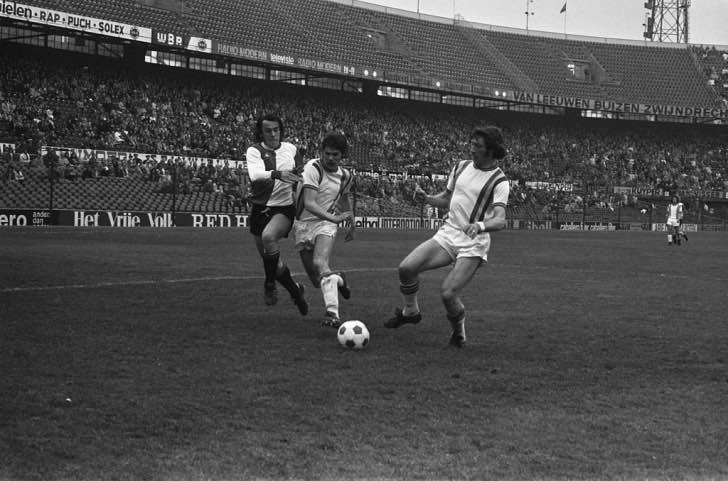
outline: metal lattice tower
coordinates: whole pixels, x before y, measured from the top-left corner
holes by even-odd
[[[652,41],[682,43],[688,43],[689,39],[689,11],[691,0],[648,0],[644,3],[644,7],[648,10],[646,17],[644,37]]]

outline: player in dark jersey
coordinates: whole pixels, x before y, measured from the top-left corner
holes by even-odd
[[[299,174],[301,159],[296,148],[293,144],[281,141],[284,135],[284,127],[281,119],[274,115],[267,115],[258,119],[256,126],[256,143],[247,148],[246,157],[251,185],[250,201],[253,207],[250,216],[250,230],[255,239],[256,245],[263,262],[265,275],[264,288],[264,300],[267,305],[277,304],[277,294],[276,281],[280,282],[290,294],[299,311],[303,315],[308,314],[308,304],[305,298],[303,285],[294,281],[289,269],[280,257],[280,240],[287,237],[292,227],[295,214],[294,185],[302,179]]]

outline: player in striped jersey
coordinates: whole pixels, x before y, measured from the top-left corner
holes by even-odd
[[[683,216],[683,204],[679,202],[679,198],[675,195],[672,195],[670,204],[667,207],[667,215],[666,224],[668,232],[667,236],[668,244],[671,245],[674,243],[681,246],[681,236],[680,227]]]
[[[350,198],[353,179],[351,172],[339,165],[348,153],[348,144],[345,136],[332,131],[323,138],[321,158],[308,161],[303,168],[302,181],[298,187],[296,218],[294,225],[295,242],[305,269],[313,285],[321,289],[326,310],[322,325],[338,328],[341,324],[339,309],[339,293],[347,300],[350,296],[350,290],[343,272],[333,272],[330,267],[330,258],[339,224],[348,220],[352,221],[346,226],[345,241],[353,240],[354,227],[353,216],[353,203]]]
[[[294,281],[287,266],[281,261],[279,243],[282,238],[287,237],[292,227],[295,214],[294,195],[294,184],[300,180],[297,163],[301,159],[294,144],[280,141],[284,135],[283,121],[276,115],[267,115],[258,119],[256,126],[256,142],[247,149],[246,156],[249,176],[251,180],[251,191],[249,199],[253,206],[250,217],[250,231],[255,238],[256,246],[263,261],[265,277],[264,286],[264,300],[267,305],[273,305],[277,303],[276,281],[280,282],[290,294],[300,313],[305,316],[308,311],[308,305],[305,298],[303,285]]]
[[[427,195],[418,185],[414,196],[419,200],[439,208],[450,209],[442,226],[434,236],[417,247],[400,263],[398,272],[404,307],[395,309],[395,316],[384,323],[386,328],[397,328],[408,323],[418,323],[422,318],[418,304],[419,274],[425,271],[453,264],[453,268],[445,278],[441,286],[441,297],[452,329],[449,344],[460,348],[465,345],[465,308],[458,295],[472,278],[479,267],[486,261],[490,245],[490,232],[503,229],[506,225],[506,209],[509,193],[509,181],[498,166],[498,160],[505,156],[504,140],[500,129],[491,125],[474,129],[470,140],[472,160],[460,161],[453,168],[449,176],[446,190],[436,195]]]

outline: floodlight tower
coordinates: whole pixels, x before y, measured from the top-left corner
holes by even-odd
[[[682,43],[688,43],[689,39],[689,11],[691,0],[646,0],[643,7],[648,10],[646,17],[644,37],[652,41]]]

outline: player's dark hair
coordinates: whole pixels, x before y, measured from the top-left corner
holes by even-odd
[[[497,159],[501,159],[505,157],[506,151],[504,145],[504,137],[501,129],[495,126],[489,125],[488,126],[476,127],[471,134],[471,138],[482,138],[484,141],[485,147],[491,150],[493,158]]]
[[[278,116],[274,114],[267,114],[258,118],[256,123],[254,135],[255,135],[255,142],[263,142],[264,139],[262,130],[264,121],[273,121],[278,123],[280,132],[280,140],[282,141],[284,138],[284,127],[282,119]]]
[[[323,150],[328,147],[336,150],[340,151],[343,157],[347,157],[348,153],[348,143],[346,138],[343,134],[336,132],[328,132],[324,137],[321,144],[321,149]]]

